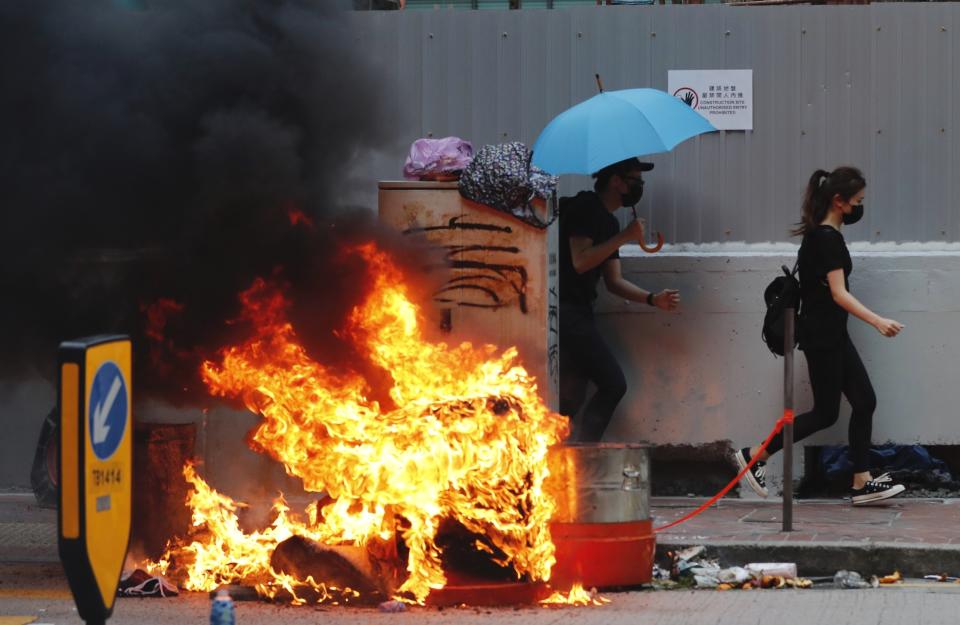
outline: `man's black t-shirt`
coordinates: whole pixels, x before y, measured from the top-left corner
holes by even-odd
[[[596,245],[603,243],[617,235],[620,230],[619,222],[604,205],[597,194],[592,191],[582,191],[575,196],[560,199],[560,303],[591,307],[596,297],[596,285],[602,274],[602,264],[579,275],[574,269],[570,247],[570,237],[587,237]],[[607,259],[619,258],[619,253],[616,249]]]
[[[831,226],[821,225],[804,235],[799,254],[799,268],[801,300],[799,339],[801,349],[808,350],[836,349],[842,347],[847,336],[847,325],[848,313],[833,301],[827,277],[828,272],[838,269],[844,270],[845,284],[849,290],[849,276],[852,270],[852,262],[842,234]]]

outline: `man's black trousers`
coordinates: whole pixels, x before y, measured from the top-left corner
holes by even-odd
[[[626,392],[626,382],[620,366],[596,327],[592,308],[579,305],[560,304],[560,412],[573,420],[572,441],[595,442],[601,439],[617,405]],[[576,417],[586,398],[589,381],[594,383],[596,391],[586,404],[580,417]]]

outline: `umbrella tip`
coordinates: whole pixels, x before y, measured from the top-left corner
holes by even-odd
[[[595,77],[600,94],[601,93],[605,92],[604,91],[603,85],[599,73],[595,73]]]

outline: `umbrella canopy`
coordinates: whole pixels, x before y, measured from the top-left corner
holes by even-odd
[[[542,132],[534,145],[532,163],[553,175],[573,173],[591,174],[606,166],[628,158],[669,151],[684,140],[699,134],[716,130],[714,126],[683,102],[665,92],[648,88],[642,88],[601,93],[565,111],[552,120]]]

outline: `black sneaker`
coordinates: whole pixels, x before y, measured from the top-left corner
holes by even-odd
[[[759,460],[744,476],[747,483],[759,496],[766,498],[769,495],[765,485],[765,462]],[[749,448],[744,448],[734,453],[734,458],[740,471],[747,467],[751,459]]]
[[[894,483],[892,477],[887,473],[867,482],[863,488],[859,489],[850,489],[851,497],[853,506],[864,505],[881,501],[895,496],[905,491],[904,485]]]

